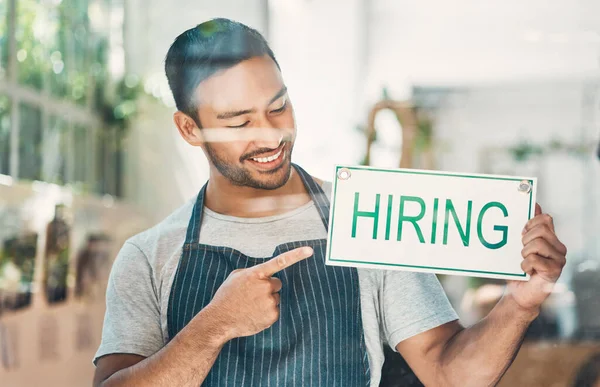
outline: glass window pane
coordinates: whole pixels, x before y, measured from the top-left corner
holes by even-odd
[[[8,61],[8,21],[8,1],[0,1],[0,80],[5,79]]]
[[[116,192],[116,168],[117,170],[116,159],[117,149],[115,131],[106,128],[102,128],[97,137],[96,178],[96,192],[104,194],[109,194],[114,195]]]
[[[90,147],[89,134],[88,128],[80,126],[75,126],[73,133],[73,150],[74,154],[73,177],[74,182],[85,184],[87,182],[91,172],[89,169],[90,163],[90,158],[93,157],[93,153]]]
[[[38,0],[18,0],[17,5],[16,40],[17,42],[18,79],[19,83],[30,86],[37,89],[42,89],[43,85],[43,74],[49,70],[48,61],[45,60],[45,54],[42,40],[46,30],[45,14]]]
[[[69,92],[69,68],[65,54],[72,43],[73,37],[72,23],[70,15],[69,5],[64,2],[41,2],[37,0],[19,0],[17,11],[17,43],[18,79],[20,83],[39,89],[46,88],[55,96],[62,98],[67,97]]]
[[[47,31],[45,35],[45,54],[49,61],[49,70],[47,73],[47,85],[49,90],[52,95],[62,98],[66,98],[68,94],[68,79],[69,69],[66,63],[65,54],[73,32],[69,28],[69,23],[64,10],[63,3],[53,2],[47,2],[45,9]]]
[[[71,25],[70,31],[73,33],[72,52],[73,67],[70,79],[70,99],[79,104],[85,104],[86,100],[86,93],[88,89],[88,85],[90,62],[89,48],[91,41],[91,37],[89,31],[88,6],[88,0],[73,0]]]
[[[4,174],[6,175],[10,174],[10,132],[11,128],[10,123],[10,114],[11,106],[9,98],[5,96],[0,96],[0,174]]]
[[[19,105],[19,117],[20,121],[19,136],[19,170],[18,174],[20,179],[31,180],[41,180],[41,157],[42,135],[42,118],[40,108],[23,103]]]
[[[90,67],[89,47],[91,38],[89,32],[89,23],[87,14],[88,0],[65,0],[58,2],[51,2],[35,0],[19,0],[17,11],[17,42],[18,78],[20,83],[39,89],[47,88],[53,96],[70,99],[81,104],[85,104],[87,97],[87,90]]]
[[[107,193],[106,184],[106,180],[107,144],[107,139],[106,132],[103,127],[98,132],[96,138],[96,173],[95,192],[101,194]]]
[[[48,73],[48,85],[51,93],[62,98],[66,98],[83,105],[87,100],[90,63],[89,49],[91,40],[87,10],[88,0],[64,0],[59,3],[51,4],[46,6],[46,19],[49,37],[46,46],[46,50],[50,65]]]
[[[67,168],[68,156],[71,149],[68,145],[68,125],[66,121],[60,117],[56,116],[50,116],[48,129],[45,133],[44,138],[44,149],[43,176],[46,181],[57,184],[65,184],[67,181]]]

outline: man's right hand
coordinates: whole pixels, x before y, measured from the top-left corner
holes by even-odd
[[[280,280],[271,277],[276,273],[312,255],[314,251],[309,247],[303,247],[285,253],[251,268],[233,271],[217,291],[212,301],[164,347],[154,354],[147,358],[137,355],[117,353],[101,357],[98,362],[93,386],[137,386],[158,385],[162,386],[183,385],[201,385],[226,341],[237,337],[248,336],[256,334],[271,326],[279,317],[279,291],[282,285]]]
[[[313,255],[313,249],[309,247],[301,247],[282,254],[268,261],[247,269],[238,269],[233,271],[219,288],[208,306],[216,316],[225,330],[226,342],[234,338],[254,335],[270,327],[279,319],[279,304],[280,296],[278,292],[281,290],[282,284],[280,280],[271,276],[288,267]]]

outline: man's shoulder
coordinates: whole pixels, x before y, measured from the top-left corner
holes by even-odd
[[[332,182],[330,181],[323,180],[316,177],[312,176],[313,180],[319,185],[320,185],[328,199],[331,200],[332,186]]]
[[[126,244],[134,245],[146,258],[152,267],[161,266],[159,260],[163,261],[168,259],[170,255],[180,249],[184,242],[187,228],[196,199],[196,195],[193,198],[189,200],[170,214],[157,224],[129,238],[126,242]]]

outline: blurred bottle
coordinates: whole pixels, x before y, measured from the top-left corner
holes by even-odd
[[[600,299],[597,294],[600,294],[600,261],[590,259],[584,261],[578,265],[573,277],[573,289],[575,296],[577,308],[578,328],[576,334],[576,339],[583,340],[600,340]]]
[[[70,225],[67,223],[65,213],[66,209],[64,205],[60,204],[55,206],[55,214],[54,219],[47,225],[46,234],[45,267],[44,286],[47,300],[50,304],[66,300],[67,294],[67,279],[69,264],[70,233],[71,229]]]

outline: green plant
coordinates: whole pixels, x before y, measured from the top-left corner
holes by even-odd
[[[130,126],[132,121],[136,116],[138,112],[137,102],[140,96],[144,91],[140,81],[136,76],[129,75],[117,82],[113,93],[104,92],[101,99],[98,103],[98,110],[101,118],[106,128],[112,128],[117,129],[120,135],[126,135],[126,131]]]
[[[526,141],[522,142],[508,148],[509,153],[512,155],[514,160],[520,162],[527,161],[530,157],[535,156],[541,155],[544,151],[542,147],[538,145],[534,145]]]
[[[423,151],[431,148],[433,139],[433,124],[432,120],[427,113],[417,108],[416,110],[417,118],[417,131],[415,141],[415,149],[419,151]]]
[[[559,139],[553,139],[544,144],[535,144],[525,140],[520,141],[519,143],[507,147],[507,151],[512,155],[513,159],[517,162],[524,162],[528,160],[532,157],[536,157],[558,153],[564,153],[576,157],[580,157],[590,152],[593,148],[592,144],[577,143],[575,144],[563,142]]]

